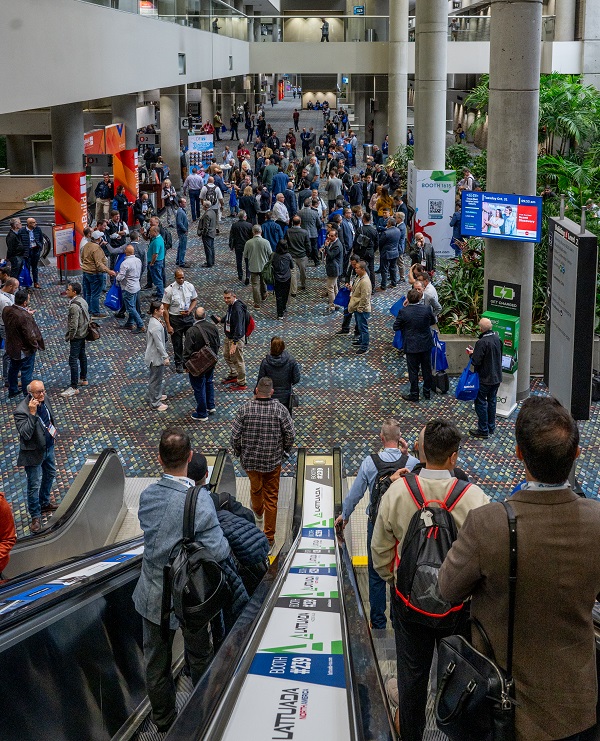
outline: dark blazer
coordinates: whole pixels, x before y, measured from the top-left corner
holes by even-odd
[[[308,257],[311,251],[311,247],[307,231],[299,226],[292,226],[287,230],[285,238],[287,242],[290,254],[294,257],[301,258]]]
[[[205,320],[197,321],[188,329],[185,335],[185,341],[183,353],[183,358],[184,362],[188,361],[194,353],[200,350],[208,344],[215,354],[218,354],[220,346],[220,338],[219,333],[212,321]]]
[[[44,351],[45,345],[40,330],[32,314],[19,306],[11,305],[4,308],[2,315],[5,329],[6,343],[5,351],[8,356],[16,360],[20,359],[22,351],[28,356],[40,349]]]
[[[16,232],[11,229],[6,236],[7,252],[7,259],[10,260],[15,257],[23,257],[25,254],[25,249],[19,236],[20,232]]]
[[[17,407],[14,413],[15,422],[20,438],[20,448],[17,462],[17,466],[35,466],[42,464],[46,449],[46,436],[44,426],[39,416],[30,414],[28,406],[31,397],[29,393]],[[56,424],[49,403],[45,399],[45,405],[49,412],[52,424]]]
[[[252,238],[252,225],[249,221],[237,219],[231,226],[229,237],[229,249],[243,252],[246,242]]]
[[[381,258],[385,258],[391,260],[396,259],[399,255],[399,245],[401,237],[400,231],[396,226],[386,228],[379,237],[379,246]]]
[[[341,266],[343,255],[343,248],[339,239],[336,239],[333,243],[325,245],[325,268],[327,277],[338,277],[341,273]]]
[[[18,234],[22,246],[24,251],[24,255],[28,256],[30,252],[30,242],[29,231],[26,227],[22,227]],[[35,245],[35,250],[41,250],[43,246],[43,234],[40,227],[36,226],[33,230]]]
[[[425,242],[423,247],[424,259],[426,263],[425,268],[428,272],[433,272],[435,269],[435,253],[433,247],[430,243]],[[410,253],[411,260],[411,264],[421,263],[422,257],[419,250],[416,245],[412,245]]]
[[[481,334],[475,345],[471,359],[474,369],[478,373],[480,382],[487,385],[494,385],[502,382],[502,346],[498,334],[492,331]]]
[[[579,497],[570,489],[542,491],[525,489],[516,492],[510,500],[516,515],[518,552],[513,669],[516,691],[516,721],[517,741],[542,741],[570,737],[592,726],[596,721],[596,699],[597,693],[594,630],[592,611],[600,589],[600,559],[596,556],[600,539],[600,504],[596,501]],[[470,511],[439,573],[439,588],[445,600],[459,602],[471,595],[471,615],[483,625],[500,666],[506,667],[506,635],[508,616],[508,578],[509,544],[507,516],[500,503],[493,503]],[[482,650],[481,642],[473,630],[476,648]]]
[[[404,349],[406,353],[421,353],[432,349],[433,345],[433,341],[430,327],[436,323],[436,319],[430,306],[422,304],[411,304],[402,308],[398,314],[393,326],[394,331],[401,329],[403,334],[404,344]]]

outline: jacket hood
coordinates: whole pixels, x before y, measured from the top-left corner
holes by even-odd
[[[276,357],[268,354],[266,359],[269,364],[275,367],[280,367],[285,365],[289,360],[289,356],[288,352],[284,350],[280,356]]]

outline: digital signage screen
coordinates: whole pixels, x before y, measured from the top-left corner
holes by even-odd
[[[464,237],[486,237],[516,241],[539,242],[541,238],[542,197],[472,191],[462,191],[461,232]]]

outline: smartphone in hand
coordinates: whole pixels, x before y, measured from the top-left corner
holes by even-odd
[[[210,317],[212,321],[216,324],[220,323],[220,318],[213,314]]]

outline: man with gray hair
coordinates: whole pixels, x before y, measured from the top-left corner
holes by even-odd
[[[19,278],[23,265],[25,254],[25,249],[18,235],[22,227],[22,224],[19,218],[12,218],[10,221],[10,229],[6,237],[7,253],[6,257],[10,264],[10,275],[15,278]]]
[[[252,228],[252,238],[246,243],[243,253],[243,257],[248,259],[248,263],[250,272],[254,304],[254,309],[260,309],[262,301],[266,300],[267,294],[267,289],[262,274],[263,270],[271,258],[273,253],[269,242],[262,237],[262,229],[260,225],[254,225]]]
[[[367,456],[361,464],[354,482],[342,505],[342,513],[336,520],[336,527],[345,528],[352,513],[368,489],[370,493],[370,503],[367,509],[367,545],[369,588],[370,618],[372,629],[386,629],[386,584],[374,569],[372,561],[371,542],[374,524],[383,487],[387,488],[391,482],[390,478],[391,474],[401,469],[411,470],[419,463],[418,459],[408,454],[408,445],[402,437],[399,421],[391,417],[384,420],[379,435],[382,447],[379,453]]]
[[[477,438],[486,439],[495,431],[497,391],[502,380],[502,346],[498,334],[493,331],[492,322],[487,318],[482,318],[479,323],[480,336],[473,349],[467,347],[467,354],[471,356],[471,362],[479,377],[479,389],[475,402],[475,408],[478,419],[478,427],[468,431],[470,435]]]

